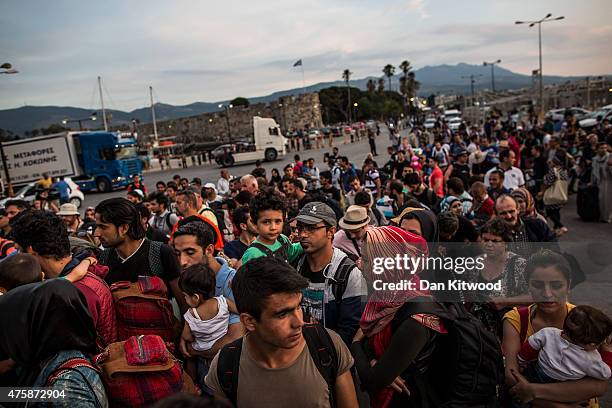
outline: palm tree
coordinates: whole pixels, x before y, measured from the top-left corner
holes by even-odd
[[[392,90],[391,81],[391,77],[394,75],[395,71],[395,67],[390,64],[388,64],[383,68],[382,72],[383,70],[384,75],[388,77],[389,84],[389,88],[390,92]]]
[[[379,78],[378,81],[378,86],[377,90],[379,93],[383,93],[384,91],[384,78]]]
[[[399,67],[404,75],[399,79],[400,84],[400,88],[399,90],[400,94],[404,97],[404,106],[408,106],[409,98],[411,97],[409,80],[408,76],[412,68],[410,62],[404,59],[399,65]]]
[[[367,87],[368,93],[372,94],[375,92],[376,88],[376,84],[374,80],[370,79],[367,83]]]
[[[350,77],[352,74],[349,69],[345,69],[342,74],[342,77],[346,84],[347,89],[348,99],[347,112],[348,122],[351,123],[351,107],[350,84]]]

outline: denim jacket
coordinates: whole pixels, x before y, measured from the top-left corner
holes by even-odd
[[[108,401],[104,387],[100,376],[97,372],[85,367],[78,367],[63,374],[58,377],[53,385],[53,388],[65,391],[64,397],[59,399],[47,402],[41,402],[26,404],[26,406],[45,407],[86,408],[108,408]],[[70,350],[68,351],[61,351],[49,359],[42,369],[39,375],[32,386],[35,387],[45,387],[49,377],[54,374],[58,367],[66,361],[72,358],[84,358],[89,360],[84,354],[78,351]]]

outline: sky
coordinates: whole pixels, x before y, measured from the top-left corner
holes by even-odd
[[[407,59],[415,69],[428,65],[466,63],[477,64],[502,58],[502,67],[527,75],[538,65],[538,28],[514,24],[514,20],[537,20],[550,12],[566,19],[542,24],[544,75],[593,75],[612,74],[612,0],[527,0],[301,0],[214,1],[206,0],[110,0],[99,2],[76,0],[4,0],[0,17],[0,63],[10,62],[20,73],[0,76],[0,109],[48,105],[99,108],[97,76],[102,76],[105,107],[128,111],[149,105],[148,86],[154,87],[154,101],[177,105],[233,99],[237,96],[253,97],[302,86],[302,70],[291,65],[302,58],[305,85],[341,79],[342,70],[349,68],[354,78],[382,75],[381,68],[388,63],[396,66]]]

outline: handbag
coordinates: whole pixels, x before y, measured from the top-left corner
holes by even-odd
[[[558,205],[567,203],[568,199],[568,182],[565,180],[561,180],[559,170],[555,168],[553,170],[556,178],[555,182],[549,187],[545,191],[543,197],[544,204],[548,206],[553,205]]]

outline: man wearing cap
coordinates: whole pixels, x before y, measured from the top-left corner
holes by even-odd
[[[203,192],[205,193],[205,197],[207,201],[207,205],[211,208],[214,204],[212,203],[216,203],[220,204],[223,200],[222,197],[217,194],[217,190],[214,184],[209,182],[205,184],[203,188]]]
[[[359,260],[362,256],[361,252],[366,235],[367,230],[375,227],[369,226],[370,220],[366,209],[357,205],[350,205],[344,216],[339,222],[340,230],[335,233],[333,242],[333,246],[347,253],[351,259]]]
[[[83,224],[83,222],[80,218],[80,214],[77,208],[74,204],[69,203],[65,203],[60,206],[60,210],[57,214],[63,221],[68,231],[68,235],[74,235],[79,229]]]
[[[296,270],[310,282],[303,295],[304,320],[314,319],[326,327],[338,333],[346,343],[350,344],[358,328],[364,304],[362,300],[367,295],[365,282],[360,271],[354,262],[341,250],[333,247],[332,243],[336,230],[336,219],[334,211],[327,205],[321,202],[310,202],[303,207],[296,218],[298,238],[305,252],[298,260]]]

